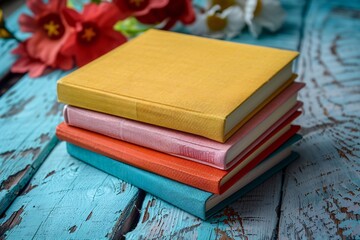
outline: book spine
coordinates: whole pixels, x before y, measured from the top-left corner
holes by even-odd
[[[220,142],[225,142],[224,133],[225,119],[215,116],[192,111],[185,109],[181,109],[174,107],[132,98],[113,94],[70,84],[66,84],[59,80],[57,87],[58,100],[63,103],[83,108],[105,113],[155,125],[190,133],[208,138]]]
[[[67,150],[70,155],[92,166],[116,177],[158,197],[167,202],[183,210],[201,218],[205,219],[205,202],[212,194],[169,179],[120,162],[114,160],[102,155],[92,152],[69,143],[67,143]]]
[[[294,143],[300,140],[301,136],[297,134],[296,133],[300,130],[300,126],[296,125],[292,125],[290,129],[284,134],[276,140],[275,140],[273,144],[272,144],[264,150],[243,168],[241,172],[237,173],[237,175],[232,178],[221,186],[220,190],[220,194],[224,193],[227,190],[234,184],[241,179],[259,164],[263,161],[267,159],[269,155],[275,154],[280,149],[286,147],[284,146],[289,147]]]
[[[163,128],[148,124],[142,123],[92,111],[84,109],[77,108],[70,106],[64,106],[64,118],[66,123],[72,126],[88,130],[107,136],[124,141],[186,159],[214,167],[221,168],[225,166],[225,157],[227,153],[227,149],[219,149],[213,146],[205,145],[198,140],[200,137]]]
[[[292,152],[289,156],[269,170],[262,174],[257,178],[249,184],[248,184],[232,195],[213,208],[206,212],[206,214],[205,218],[209,218],[210,217],[222,209],[226,206],[237,200],[249,192],[253,189],[260,185],[267,180],[294,161],[299,158],[299,154],[295,152]]]
[[[176,157],[158,152],[132,144],[124,142],[119,140],[111,139],[113,141],[107,141],[111,138],[94,133],[89,135],[87,132],[91,133],[91,132],[74,127],[70,127],[63,123],[58,126],[56,130],[56,134],[58,138],[84,148],[117,160],[122,162],[147,171],[153,172],[160,175],[177,181],[212,193],[219,194],[220,190],[219,181],[219,176],[213,176],[204,171],[198,171],[185,164],[181,166],[189,169],[186,171],[179,170],[179,161],[174,160]],[[118,143],[115,144],[111,143],[114,141]]]

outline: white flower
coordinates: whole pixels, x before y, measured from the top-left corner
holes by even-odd
[[[220,5],[215,5],[206,12],[202,13],[198,10],[196,10],[196,20],[194,24],[188,27],[189,31],[193,34],[198,35],[215,38],[232,38],[240,34],[245,25],[244,19],[244,15],[242,9],[236,5],[229,7],[222,11]]]
[[[282,25],[285,18],[285,13],[280,4],[278,0],[237,0],[244,7],[245,21],[248,26],[251,33],[254,37],[258,37],[261,33],[263,27],[273,32],[277,31]]]

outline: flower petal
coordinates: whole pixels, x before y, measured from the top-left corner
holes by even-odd
[[[81,20],[81,15],[79,13],[72,9],[68,8],[64,8],[61,12],[64,19],[70,27],[75,27],[76,23],[77,22]]]
[[[16,73],[25,73],[29,71],[29,66],[28,68],[29,60],[28,58],[20,58],[12,65],[11,70],[11,72]]]
[[[44,71],[47,67],[46,64],[43,63],[39,61],[32,59],[28,56],[24,56],[20,58],[12,65],[11,70],[11,72],[16,73],[24,73],[29,72],[29,75],[32,77],[37,77],[42,75]]]
[[[206,14],[201,13],[198,11],[196,11],[196,21],[191,25],[186,28],[190,31],[190,33],[197,35],[204,36],[209,30],[206,22],[206,18],[207,18]]]
[[[66,7],[66,5],[67,1],[65,0],[49,0],[49,7],[51,10],[58,11]]]
[[[125,0],[113,0],[113,3],[118,7],[119,11],[119,19],[121,20],[125,19],[131,15],[132,13],[133,12],[129,9],[124,1]]]
[[[27,55],[26,48],[26,41],[21,43],[20,43],[17,47],[10,52],[13,54],[22,56]]]
[[[245,25],[244,16],[243,12],[240,7],[235,6],[227,9],[224,12],[227,17],[228,23],[226,29],[225,28],[226,34],[226,38],[227,38],[231,39],[240,34]]]
[[[69,70],[73,68],[74,64],[74,62],[72,56],[69,56],[59,55],[56,62],[56,68],[59,68],[63,70]]]
[[[278,30],[282,25],[284,21],[285,17],[285,13],[281,6],[279,2],[275,1],[269,1],[265,7],[267,7],[262,12],[258,19],[258,22],[264,27],[269,30],[273,32]]]
[[[157,24],[163,21],[167,18],[167,16],[166,12],[160,9],[154,9],[145,15],[141,16],[137,16],[136,19],[141,22],[141,23],[150,25],[155,24]]]
[[[103,3],[99,5],[98,11],[100,16],[97,19],[98,24],[102,26],[103,27],[108,27],[106,26],[112,27],[114,26],[116,22],[120,20],[119,16],[119,12],[118,8],[115,8],[113,4],[109,3]]]
[[[57,40],[52,40],[46,37],[44,33],[39,31],[35,33],[34,33],[32,37],[28,39],[27,50],[29,54],[35,58],[37,58],[44,62],[48,65],[51,66],[55,65],[56,58],[60,51],[64,42],[66,42],[67,38],[68,37],[64,36],[61,39]]]
[[[147,14],[153,9],[157,9],[165,7],[171,0],[149,0],[149,5],[144,9],[143,10],[134,12],[134,16],[142,16]]]
[[[42,0],[27,0],[27,5],[32,12],[36,15],[40,14],[45,11],[46,11],[47,7],[46,4],[43,3]]]
[[[258,38],[258,37],[261,33],[262,32],[262,28],[260,24],[256,22],[256,20],[253,21],[248,24],[248,25],[250,32],[251,33],[253,37]]]
[[[110,28],[109,30],[104,32],[104,33],[108,38],[112,38],[113,40],[114,41],[115,41],[117,45],[120,45],[126,42],[127,42],[127,38],[122,34],[118,32],[113,30],[111,31],[110,32]]]
[[[43,74],[47,67],[46,65],[39,62],[37,63],[30,63],[29,68],[29,76],[33,78],[39,77],[39,76],[43,75]]]
[[[69,56],[74,55],[75,47],[77,43],[76,42],[76,34],[74,31],[69,37],[68,39],[63,45],[61,49],[61,54],[63,54]]]
[[[195,14],[192,3],[191,1],[185,1],[185,9],[184,13],[180,16],[180,21],[184,24],[190,24],[194,22],[196,17]]]
[[[35,32],[37,28],[36,20],[33,17],[26,14],[21,14],[19,18],[19,23],[21,31],[26,32]]]

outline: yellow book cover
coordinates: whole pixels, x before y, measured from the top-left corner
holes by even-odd
[[[67,104],[169,128],[191,133],[209,138],[217,141],[224,142],[253,115],[282,90],[293,81],[292,62],[299,53],[291,51],[241,44],[157,30],[148,30],[147,32],[66,76],[59,80],[57,89],[59,101]]]

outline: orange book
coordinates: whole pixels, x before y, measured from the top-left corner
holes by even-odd
[[[266,138],[255,146],[235,165],[227,170],[222,170],[198,163],[170,155],[129,143],[115,139],[99,134],[62,123],[57,128],[56,133],[59,139],[66,141],[78,146],[122,162],[163,176],[194,187],[217,194],[221,194],[229,188],[269,155],[283,144],[299,130],[300,126],[290,126],[291,122],[301,113],[295,112],[291,117],[275,130]]]

